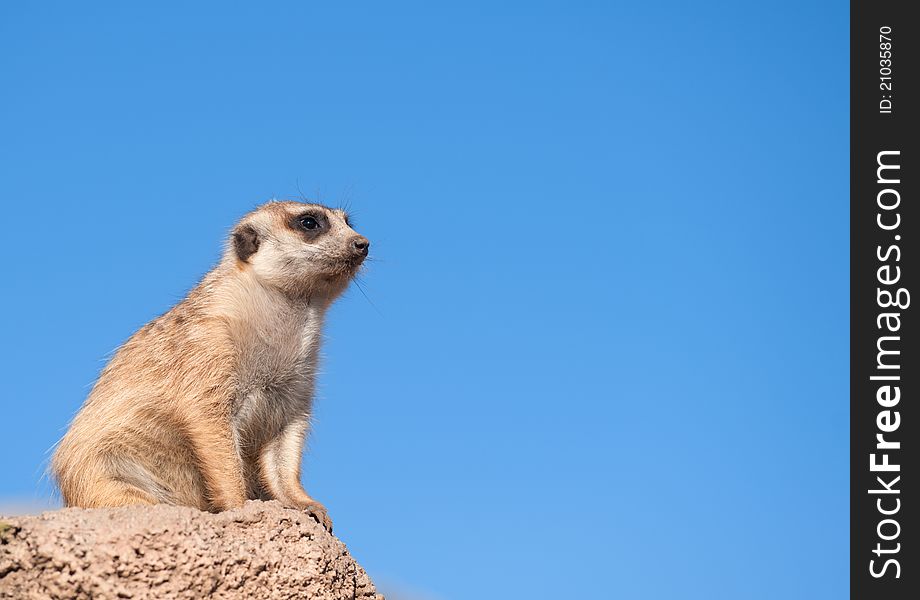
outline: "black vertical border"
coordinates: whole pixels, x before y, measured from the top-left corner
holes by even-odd
[[[914,407],[920,400],[920,362],[914,350],[918,333],[915,303],[920,303],[918,247],[918,184],[920,157],[916,151],[917,127],[913,112],[920,110],[917,86],[920,70],[916,52],[920,23],[908,17],[909,1],[854,0],[850,7],[850,115],[851,137],[850,160],[850,418],[850,585],[852,598],[878,600],[915,598],[920,585],[920,566],[917,562],[919,537],[916,531],[918,495],[907,492],[918,488],[917,446],[920,442],[919,411]],[[894,291],[903,287],[913,293],[908,308],[881,308],[877,300],[878,288]],[[900,151],[884,160],[900,164],[899,176],[885,170],[883,176],[901,179],[898,184],[880,184],[877,179],[877,155],[884,151]],[[891,90],[882,89],[884,50],[879,37],[883,27],[891,27]],[[880,424],[891,428],[895,410],[901,420],[896,431],[884,433],[885,439],[902,443],[900,449],[885,450],[876,448]],[[885,349],[901,351],[899,355],[885,355],[886,363],[900,363],[900,369],[878,370],[878,339],[884,335],[900,337],[883,343]],[[876,398],[880,385],[898,385],[901,395],[897,406],[883,407]],[[894,189],[901,195],[898,208],[886,211],[879,209],[877,195],[885,189]],[[871,472],[869,456],[875,452],[878,463],[884,454],[901,468],[896,472]],[[893,333],[877,324],[880,313],[900,312],[900,330]],[[879,284],[879,268],[890,265],[882,275],[892,278],[900,266],[900,280],[892,285]],[[899,228],[887,232],[878,225],[877,218],[890,225],[896,220],[895,213],[900,216]],[[869,493],[883,488],[877,476],[900,493]],[[870,380],[873,375],[899,375],[900,381]],[[883,113],[880,102],[890,95],[891,113]],[[891,205],[897,196],[886,191],[882,200]],[[881,515],[879,507],[887,511],[899,507],[895,515]],[[893,563],[884,568],[886,559],[896,559],[901,576]],[[894,245],[900,252],[891,251],[887,260],[879,260]],[[873,578],[870,567],[885,574]],[[886,517],[898,521],[881,524]],[[900,479],[893,486],[890,481],[899,475]]]

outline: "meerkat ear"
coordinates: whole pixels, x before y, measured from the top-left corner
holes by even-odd
[[[237,257],[243,262],[247,262],[249,257],[258,250],[260,241],[256,230],[252,225],[246,224],[236,229],[233,234],[233,244]]]

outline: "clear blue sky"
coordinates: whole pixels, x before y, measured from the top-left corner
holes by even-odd
[[[329,507],[340,535],[375,579],[423,598],[823,599],[844,597],[848,589],[848,6],[833,2],[461,3],[228,3],[43,3],[5,3],[0,11],[0,151],[5,256],[0,314],[3,418],[0,433],[0,499],[11,502],[49,493],[40,476],[47,453],[83,400],[107,355],[135,330],[179,300],[216,261],[227,229],[241,214],[270,197],[308,196],[331,204],[350,203],[375,257],[363,281],[370,302],[354,289],[331,311],[315,429],[305,464],[306,487]]]

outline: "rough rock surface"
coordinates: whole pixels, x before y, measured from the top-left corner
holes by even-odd
[[[0,599],[82,599],[154,598],[341,599],[382,600],[366,573],[349,554],[343,543],[327,532],[307,514],[282,507],[279,503],[251,501],[241,508],[217,514],[206,513],[190,508],[164,505],[110,509],[66,509],[33,516],[0,519]]]

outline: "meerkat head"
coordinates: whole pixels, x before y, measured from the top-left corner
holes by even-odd
[[[368,239],[354,231],[345,212],[320,205],[296,202],[268,202],[247,215],[233,228],[228,253],[239,269],[249,269],[260,280],[291,294],[332,300],[342,292],[358,271],[368,254],[370,244]]]

